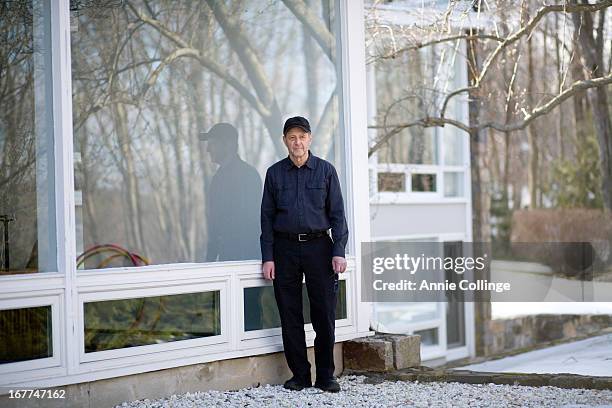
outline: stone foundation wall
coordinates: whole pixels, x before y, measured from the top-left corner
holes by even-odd
[[[112,407],[125,401],[132,401],[142,399],[156,399],[189,392],[216,390],[232,390],[268,384],[281,384],[292,376],[284,356],[282,352],[179,367],[144,373],[52,388],[65,390],[66,399],[10,399],[8,395],[0,395],[0,407],[13,408],[62,408],[85,407],[97,408]],[[335,374],[339,375],[343,370],[343,343],[336,343],[334,350]],[[312,375],[315,379],[314,354],[313,348],[308,348],[308,358],[312,365]]]
[[[481,356],[491,356],[511,351],[530,348],[539,344],[546,343],[556,340],[576,338],[596,333],[604,329],[612,326],[612,315],[544,315],[525,316],[509,319],[489,320],[483,334],[482,351]]]

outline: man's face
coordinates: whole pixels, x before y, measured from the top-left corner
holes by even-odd
[[[213,138],[207,142],[207,150],[210,155],[211,158],[214,163],[220,164],[223,155],[222,148],[222,141],[218,138]]]
[[[288,130],[286,134],[284,135],[283,140],[288,150],[290,155],[298,158],[308,154],[308,151],[312,141],[312,135],[309,133],[298,127],[296,127]]]

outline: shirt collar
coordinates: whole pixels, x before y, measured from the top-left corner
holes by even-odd
[[[312,154],[312,153],[309,149],[309,156],[304,165],[309,168],[312,169],[316,169],[319,158]],[[286,170],[290,170],[291,168],[296,167],[289,157],[288,157],[284,160],[286,160]]]

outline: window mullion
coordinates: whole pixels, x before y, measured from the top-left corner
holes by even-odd
[[[64,356],[63,363],[68,368],[68,373],[72,372],[78,363],[77,358],[76,331],[71,324],[76,321],[76,294],[75,245],[73,151],[72,126],[72,102],[70,54],[70,25],[69,0],[62,1],[51,1],[51,18],[52,50],[53,112],[56,173],[56,210],[58,249],[58,266],[59,272],[64,274],[65,280],[63,306],[60,311],[61,343],[61,351]]]

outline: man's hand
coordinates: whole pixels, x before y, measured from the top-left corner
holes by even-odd
[[[273,280],[275,277],[275,268],[274,261],[267,261],[263,263],[262,267],[262,271],[264,279],[269,280]]]
[[[345,272],[347,266],[347,262],[345,258],[343,257],[338,256],[334,256],[332,259],[332,266],[335,273],[341,273]]]

